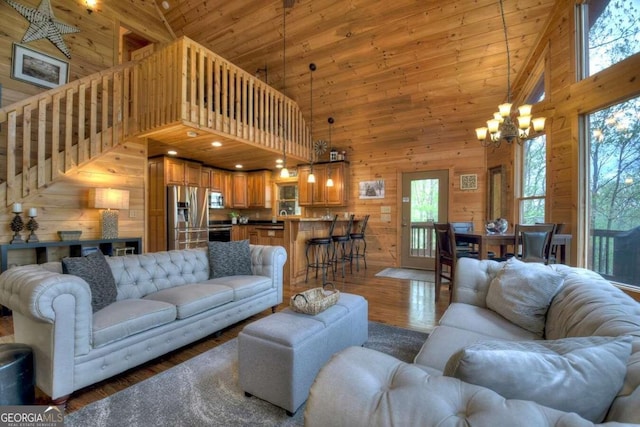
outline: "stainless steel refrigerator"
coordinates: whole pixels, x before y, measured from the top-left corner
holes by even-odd
[[[202,247],[206,247],[208,240],[208,189],[189,186],[167,186],[168,237],[168,250]]]

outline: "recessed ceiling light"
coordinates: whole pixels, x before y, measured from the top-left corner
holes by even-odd
[[[221,147],[222,145],[222,143],[218,141],[213,141],[211,144],[212,146],[217,147]]]
[[[170,6],[169,2],[165,0],[164,2],[163,0],[161,4],[164,9],[167,10],[171,7]]]
[[[237,164],[236,163],[235,168],[239,169],[243,168],[243,165],[241,164]]]
[[[194,131],[188,131],[187,134],[187,136],[191,137],[195,137],[199,135]]]
[[[283,163],[283,160],[281,159],[276,159],[276,163],[279,164]]]
[[[283,168],[283,164],[279,163],[277,165],[276,163],[276,168],[280,169]]]
[[[173,150],[169,150],[168,152],[167,150],[167,154],[172,155],[177,155],[177,151]]]

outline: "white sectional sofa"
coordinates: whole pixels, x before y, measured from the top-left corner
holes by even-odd
[[[337,354],[320,371],[310,391],[305,414],[305,426],[400,426],[409,425],[432,426],[457,425],[484,426],[588,426],[601,422],[612,425],[640,424],[640,304],[597,274],[587,270],[560,265],[527,265],[523,272],[546,268],[561,278],[558,288],[548,293],[549,305],[542,310],[520,310],[520,314],[537,316],[542,322],[542,331],[513,316],[522,304],[495,299],[496,283],[510,285],[504,263],[463,258],[458,261],[452,302],[416,357],[413,364],[407,364],[387,355],[363,348],[351,347]],[[531,301],[531,294],[518,285],[514,294],[525,305]],[[528,280],[534,288],[544,284],[533,275]]]
[[[105,379],[211,334],[269,308],[273,309],[282,302],[283,268],[287,255],[283,247],[250,245],[251,273],[210,279],[210,265],[207,249],[190,249],[106,258],[117,287],[117,300],[94,312],[90,287],[84,279],[70,274],[62,274],[61,262],[11,268],[0,275],[0,303],[13,310],[15,341],[32,347],[35,358],[36,385],[58,403],[63,403],[73,391]]]

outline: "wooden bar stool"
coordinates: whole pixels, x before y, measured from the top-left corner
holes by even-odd
[[[351,241],[350,256],[350,269],[352,273],[353,258],[356,260],[357,271],[359,271],[359,259],[362,258],[364,263],[364,268],[367,269],[366,260],[366,247],[365,232],[369,218],[369,214],[368,213],[360,224],[360,229],[355,233],[351,233],[349,237]]]
[[[322,284],[326,284],[326,278],[327,270],[332,264],[332,259],[330,251],[332,244],[332,237],[335,227],[337,221],[338,215],[335,215],[330,226],[328,235],[321,237],[311,238],[306,241],[306,247],[305,254],[307,263],[305,277],[305,283],[307,283],[309,271],[311,269],[315,269],[316,273],[316,279],[318,276],[318,270],[322,270]],[[335,271],[334,273],[334,281],[335,279]]]
[[[347,226],[343,235],[336,235],[332,236],[333,246],[333,251],[332,262],[334,270],[334,275],[337,268],[337,264],[340,262],[342,265],[342,277],[345,278],[345,262],[351,260],[350,251],[348,254],[347,248],[347,244],[350,240],[351,231],[355,215],[351,213]]]

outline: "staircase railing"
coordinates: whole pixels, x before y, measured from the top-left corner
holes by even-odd
[[[309,159],[311,151],[311,138],[301,111],[295,102],[258,79],[184,36],[147,57],[88,76],[0,109],[0,198],[4,198],[7,206],[34,193],[59,177],[117,145],[129,137],[141,136],[164,127],[179,124],[218,133],[255,146],[273,151],[286,151],[287,155],[302,160]]]
[[[36,190],[46,186],[62,174],[66,173],[118,144],[127,136],[135,133],[135,121],[132,115],[131,101],[133,68],[136,64],[130,63],[91,75],[0,109],[0,184],[6,193],[6,206],[32,194]]]

